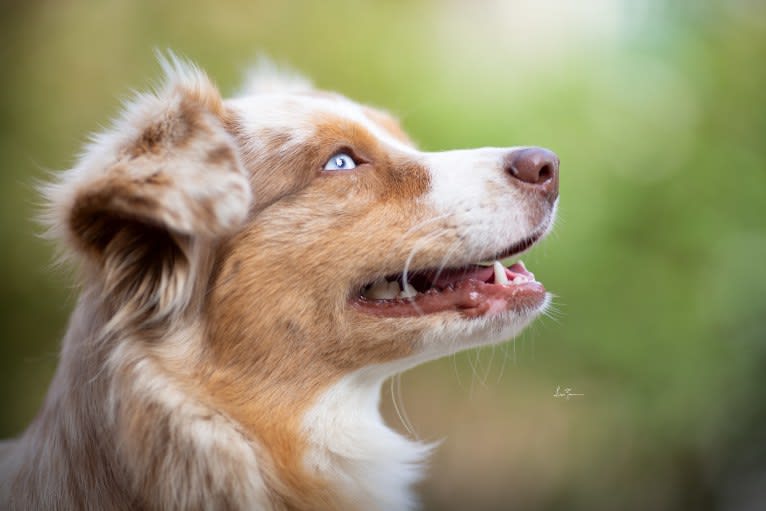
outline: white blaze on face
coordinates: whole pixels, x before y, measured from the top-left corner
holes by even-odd
[[[426,200],[439,216],[444,216],[462,239],[462,248],[468,252],[467,257],[479,257],[489,249],[500,251],[534,233],[538,226],[532,224],[530,210],[533,206],[522,191],[513,186],[503,167],[504,158],[511,152],[521,148],[482,148],[470,150],[459,150],[424,154],[425,163],[431,174],[431,189]]]
[[[266,130],[285,136],[284,141],[287,150],[290,146],[305,143],[316,136],[316,126],[309,122],[312,113],[315,109],[313,98],[307,97],[299,97],[289,94],[263,94],[232,99],[226,102],[228,108],[239,114],[239,120],[243,132],[247,134],[248,150],[257,153],[263,148],[264,141],[260,135]]]
[[[264,94],[237,98],[228,101],[227,105],[241,115],[242,127],[246,133],[257,134],[265,130],[269,130],[290,136],[290,144],[310,143],[317,134],[315,119],[321,115],[326,115],[330,119],[340,119],[352,122],[363,128],[374,137],[384,146],[401,153],[418,154],[411,146],[397,139],[368,117],[361,106],[343,97],[330,94],[324,95],[290,94]],[[254,136],[252,142],[257,150],[258,137]]]

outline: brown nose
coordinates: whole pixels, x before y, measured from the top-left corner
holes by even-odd
[[[511,177],[539,189],[554,200],[558,194],[558,186],[559,160],[556,154],[547,149],[536,147],[530,147],[513,151],[506,156],[505,163],[505,169]]]

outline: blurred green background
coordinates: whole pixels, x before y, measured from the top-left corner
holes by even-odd
[[[152,50],[170,48],[197,61],[228,93],[236,89],[244,69],[260,51],[305,72],[320,86],[393,110],[424,149],[535,144],[553,148],[562,160],[560,221],[553,235],[524,259],[557,297],[555,310],[513,343],[460,354],[405,373],[398,390],[417,434],[425,440],[445,439],[420,490],[426,510],[766,510],[766,193],[766,3],[755,1],[686,2],[660,1],[387,1],[258,2],[29,0],[0,6],[0,437],[18,434],[37,411],[56,364],[58,344],[74,299],[72,276],[51,267],[53,248],[37,237],[35,180],[71,164],[87,133],[105,124],[133,88],[147,88],[159,74]],[[584,395],[554,398],[557,387]],[[389,402],[386,411],[400,428]]]

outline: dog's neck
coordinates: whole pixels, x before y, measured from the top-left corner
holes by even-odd
[[[360,509],[410,509],[416,505],[409,487],[421,477],[421,465],[433,446],[408,440],[385,425],[379,411],[380,391],[387,374],[377,368],[367,368],[347,375],[323,393],[305,417],[304,426],[310,438],[310,449],[307,458],[307,467],[323,479],[335,486],[344,499]]]
[[[221,488],[232,488],[223,506],[272,509],[273,483],[262,477],[269,445],[260,445],[235,422],[185,393],[153,358],[141,354],[140,344],[129,338],[118,343],[109,361],[123,360],[105,371],[89,367],[97,361],[84,352],[82,341],[94,338],[102,317],[84,315],[92,306],[80,306],[75,313],[64,344],[63,359],[39,422],[28,431],[17,452],[19,467],[35,463],[33,457],[47,438],[65,437],[69,452],[57,452],[57,459],[71,459],[87,447],[77,433],[108,434],[99,444],[123,446],[121,453],[102,453],[103,469],[96,472],[107,474],[117,469],[108,464],[122,458],[120,466],[129,480],[134,473],[140,491],[153,493],[158,502],[185,502],[190,507],[217,502]],[[377,510],[415,508],[411,485],[421,477],[421,464],[432,447],[405,438],[385,425],[379,410],[381,388],[387,377],[404,367],[380,367],[358,370],[343,377],[320,393],[303,417],[301,423],[306,442],[305,467],[307,473],[325,484],[333,501],[343,503],[344,508]],[[50,492],[34,497],[38,503],[52,503],[57,495],[76,494],[77,489],[53,466],[43,477]],[[118,481],[98,481],[107,488],[100,497],[108,508],[133,491]],[[141,476],[156,470],[152,463],[168,468],[161,479],[148,480]],[[186,465],[200,469],[187,473],[176,471]],[[173,429],[160,436],[155,429],[160,426]],[[134,418],[126,423],[132,430],[123,431],[128,416]],[[30,496],[37,487],[29,481]]]

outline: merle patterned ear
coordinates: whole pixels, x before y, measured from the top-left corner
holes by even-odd
[[[157,93],[137,95],[111,129],[96,136],[75,168],[61,174],[59,181],[43,189],[50,205],[47,217],[52,233],[65,241],[67,246],[104,271],[103,277],[110,288],[126,286],[133,290],[149,286],[155,292],[167,293],[158,287],[170,285],[168,278],[180,279],[179,272],[188,273],[195,244],[208,242],[231,232],[241,225],[248,213],[252,195],[248,178],[241,163],[236,142],[226,129],[226,115],[219,92],[199,69],[172,57],[162,62],[166,72],[165,83]],[[173,283],[179,290],[184,284],[177,281]],[[156,296],[150,300],[164,300]]]

